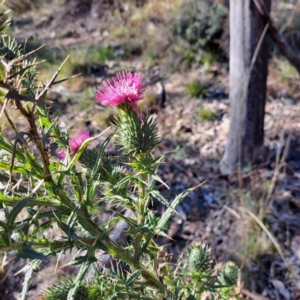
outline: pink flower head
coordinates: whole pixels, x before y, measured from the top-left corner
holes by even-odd
[[[136,102],[143,99],[145,89],[142,86],[142,78],[138,73],[133,74],[130,72],[121,72],[116,74],[117,75],[110,80],[103,81],[103,85],[105,89],[98,89],[96,95],[96,99],[103,105],[118,106],[127,103],[131,106],[143,124],[144,116],[138,108]]]
[[[76,153],[84,142],[85,140],[89,138],[89,132],[85,131],[79,131],[75,137],[69,140],[69,144],[71,153],[73,155],[77,154]]]
[[[66,154],[63,150],[59,149],[58,148],[57,153],[58,157],[61,159],[65,159],[66,158]]]
[[[75,137],[69,140],[69,145],[72,156],[74,156],[77,152],[85,140],[89,138],[89,132],[85,131],[79,131]],[[66,153],[60,149],[58,149],[57,153],[59,157],[59,158],[63,159],[66,157]]]

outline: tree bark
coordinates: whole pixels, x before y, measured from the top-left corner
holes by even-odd
[[[249,72],[252,59],[267,22],[262,17],[253,0],[231,0],[230,3],[230,103],[230,129],[224,154],[220,164],[220,170],[223,175],[233,175],[236,171],[238,162],[245,164],[254,163],[260,156],[263,144],[264,134],[264,122],[267,72],[268,68],[268,45],[265,37],[259,50],[249,78]],[[270,13],[271,0],[263,0],[266,8]]]

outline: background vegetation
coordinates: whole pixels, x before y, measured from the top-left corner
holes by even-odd
[[[67,54],[71,55],[60,75],[59,79],[82,73],[71,80],[56,86],[46,97],[54,103],[50,111],[59,116],[59,126],[72,132],[84,129],[94,133],[102,131],[112,120],[114,109],[105,109],[93,103],[95,91],[103,80],[121,70],[137,71],[143,74],[149,87],[142,107],[156,117],[161,136],[166,140],[156,149],[160,154],[166,150],[176,150],[175,158],[168,158],[168,165],[161,166],[160,176],[178,192],[207,180],[199,192],[195,192],[180,205],[168,226],[168,234],[173,240],[158,239],[157,243],[166,245],[167,251],[176,257],[193,242],[200,240],[210,245],[217,262],[231,259],[241,268],[244,285],[240,297],[255,299],[256,293],[271,299],[296,299],[299,295],[299,196],[298,180],[299,174],[299,76],[295,70],[270,41],[271,54],[270,58],[265,125],[266,138],[264,164],[244,169],[245,187],[239,187],[235,182],[235,178],[221,178],[218,174],[218,163],[223,152],[228,128],[228,3],[224,1],[178,1],[95,1],[55,0],[47,1],[6,1],[6,6],[11,9],[12,25],[8,31],[16,36],[19,43],[29,51],[45,43],[45,47],[35,54],[37,60],[46,59],[45,63],[37,67],[44,82],[59,66]],[[278,1],[273,1],[272,14],[276,27],[299,54],[299,1]],[[56,276],[77,272],[65,265],[71,259],[67,255],[59,261],[44,263],[30,286],[31,297],[49,286],[51,282],[46,272],[58,266]],[[6,264],[3,268],[2,291],[13,297],[13,290],[22,290],[19,277],[10,275],[21,270],[26,262],[19,261],[19,265]],[[18,113],[11,106],[8,113],[19,125],[24,126]],[[14,136],[1,116],[2,131],[9,137]],[[111,212],[110,206],[101,205],[101,209],[109,220]],[[162,212],[162,206],[155,202],[152,209]],[[167,197],[173,194],[162,187],[160,192]],[[52,150],[55,156],[55,146]]]

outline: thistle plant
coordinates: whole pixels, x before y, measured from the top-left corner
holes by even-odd
[[[1,114],[7,118],[0,131],[0,179],[3,187],[0,191],[0,205],[5,217],[0,223],[0,252],[14,251],[15,260],[26,259],[28,265],[20,298],[26,299],[34,271],[39,269],[40,263],[52,256],[62,255],[69,250],[75,250],[81,253],[68,264],[80,266],[76,277],[64,277],[40,295],[42,299],[149,299],[199,299],[205,291],[222,299],[230,299],[235,296],[234,289],[237,283],[237,269],[233,263],[214,269],[209,247],[195,244],[187,255],[182,255],[178,261],[170,260],[165,253],[163,245],[159,246],[154,239],[158,236],[166,236],[165,231],[177,205],[195,188],[191,188],[169,201],[160,193],[160,186],[166,185],[156,172],[168,153],[157,157],[153,151],[160,141],[156,124],[154,119],[141,113],[136,102],[143,99],[144,89],[141,75],[128,72],[119,73],[110,80],[103,82],[103,88],[98,90],[95,99],[103,105],[118,106],[118,113],[111,127],[92,137],[85,131],[81,131],[73,138],[57,125],[57,117],[51,113],[47,94],[51,87],[68,79],[57,79],[64,62],[47,84],[39,84],[36,66],[39,62],[29,59],[37,50],[27,53],[15,39],[5,35],[2,30],[0,44],[1,54],[0,65],[0,92]],[[124,208],[129,214],[116,212],[106,224],[100,225],[97,220],[102,217],[98,207],[102,202],[111,202],[114,206]],[[121,222],[126,224],[125,243],[111,237],[112,228]],[[165,212],[160,215],[150,209],[148,204],[156,199],[166,206]],[[13,117],[14,109],[21,115],[26,125],[19,128]],[[89,144],[100,136],[106,136],[105,141],[96,148],[89,148]],[[107,150],[109,143],[113,143],[120,148],[118,155],[111,155]],[[57,226],[63,235],[53,238],[48,234],[53,226]],[[59,148],[56,155],[50,153],[51,143],[56,143]],[[99,255],[109,255],[109,263],[103,265]],[[7,137],[8,131],[14,132],[14,140]],[[87,276],[89,269],[94,269],[93,276]]]

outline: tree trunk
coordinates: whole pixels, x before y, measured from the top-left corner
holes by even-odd
[[[264,125],[266,86],[268,63],[268,44],[265,38],[262,43],[249,79],[249,71],[252,58],[266,24],[256,7],[253,0],[231,0],[230,3],[230,104],[230,129],[224,154],[220,164],[220,170],[223,175],[233,175],[237,169],[237,164],[241,158],[241,164],[254,163],[260,156],[263,144],[264,134]],[[270,11],[271,0],[264,0],[267,9]],[[245,89],[246,94],[243,95]]]

